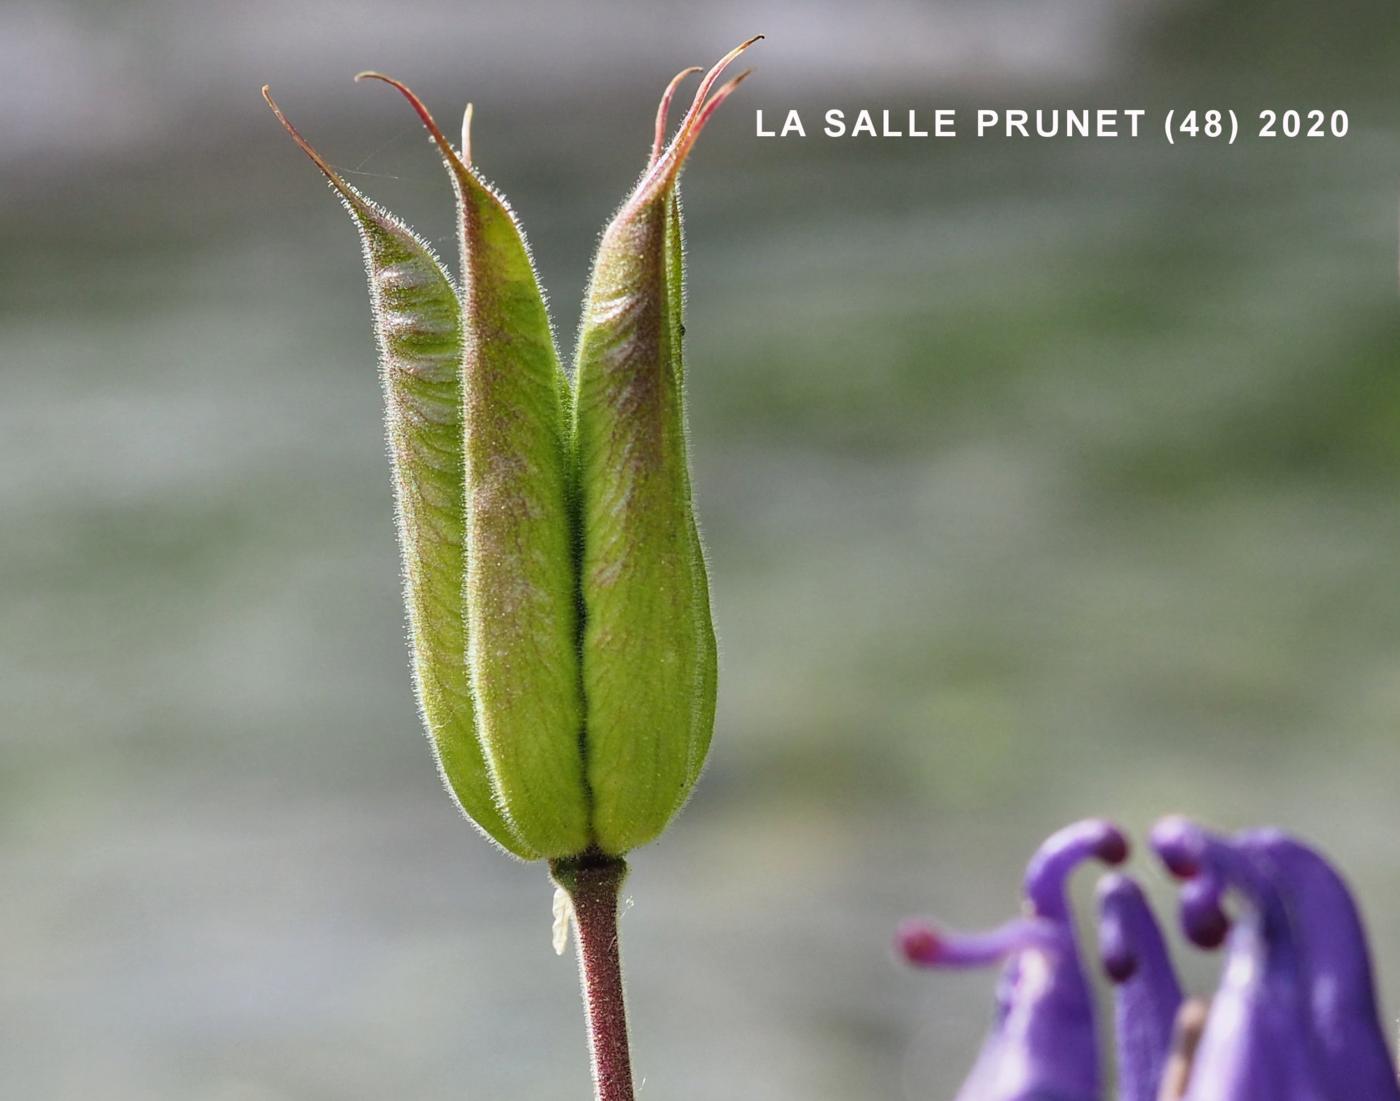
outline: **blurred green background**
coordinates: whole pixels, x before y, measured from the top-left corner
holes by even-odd
[[[991,975],[911,975],[891,961],[890,930],[911,911],[978,926],[1011,913],[1025,856],[1053,828],[1088,813],[1115,815],[1139,834],[1161,812],[1188,810],[1223,826],[1276,822],[1313,837],[1346,865],[1368,912],[1390,1006],[1400,1006],[1400,512],[1400,315],[1395,296],[1400,31],[1389,3],[1144,2],[624,5],[620,4],[9,2],[0,18],[0,561],[0,1093],[53,1101],[584,1098],[586,1060],[573,966],[549,952],[550,890],[541,868],[509,864],[470,833],[439,789],[411,702],[375,366],[357,246],[348,220],[257,98],[263,81],[336,166],[451,252],[450,190],[416,122],[393,94],[348,80],[371,65],[409,80],[447,120],[474,98],[476,157],[522,213],[567,343],[595,234],[643,164],[656,95],[670,74],[761,30],[757,75],[715,121],[685,182],[690,236],[689,364],[694,451],[722,645],[721,709],[710,769],[690,808],[662,842],[636,854],[623,928],[643,1098],[945,1098],[970,1065],[990,1009]],[[752,109],[1041,105],[1347,109],[1344,140],[1166,146],[1157,133],[1135,141],[757,141]],[[1206,988],[1214,961],[1189,956],[1192,980]]]

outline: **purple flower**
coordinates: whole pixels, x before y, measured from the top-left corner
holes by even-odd
[[[1400,1101],[1400,1088],[1380,1018],[1364,931],[1355,903],[1341,877],[1317,851],[1276,830],[1255,830],[1224,838],[1185,818],[1167,818],[1152,829],[1151,848],[1180,883],[1180,922],[1188,939],[1202,949],[1226,945],[1220,985],[1207,1011],[1199,1000],[1185,1002],[1162,935],[1137,882],[1122,873],[1104,876],[1098,888],[1098,955],[1114,987],[1119,1101]],[[1077,952],[1066,883],[1075,866],[1091,856],[1115,865],[1128,856],[1123,834],[1109,823],[1091,819],[1058,832],[1040,848],[1026,872],[1027,915],[985,934],[950,934],[918,920],[900,926],[899,947],[912,963],[932,967],[969,967],[1005,960],[994,1026],[956,1101],[1101,1101],[1094,1005]]]
[[[1225,918],[1222,903],[1225,890],[1232,887],[1244,898],[1243,917],[1229,929],[1227,959],[1195,1059],[1186,1096],[1191,1101],[1329,1101],[1309,1032],[1302,961],[1285,902],[1279,891],[1236,846],[1183,819],[1167,819],[1152,830],[1151,845],[1174,874],[1190,878],[1194,888],[1182,898],[1183,926],[1191,938],[1209,945]]]
[[[1225,839],[1184,818],[1168,818],[1152,830],[1151,845],[1174,875],[1186,880],[1181,899],[1183,926],[1189,938],[1206,948],[1219,943],[1219,932],[1228,928],[1228,947],[1222,982],[1207,1019],[1185,1098],[1195,1101],[1400,1101],[1400,1089],[1380,1024],[1364,931],[1355,904],[1340,877],[1317,852],[1275,830],[1255,830]],[[1228,888],[1241,896],[1240,916],[1232,922],[1222,904]]]
[[[1031,860],[1024,880],[1028,914],[987,933],[953,934],[921,921],[906,921],[900,928],[896,942],[906,958],[916,965],[935,968],[975,967],[1006,960],[998,990],[994,1024],[971,1074],[957,1095],[957,1101],[1097,1101],[1100,1096],[1099,1065],[1093,1000],[1081,966],[1066,887],[1071,871],[1090,857],[1115,865],[1126,859],[1129,850],[1123,834],[1109,822],[1088,819],[1059,831],[1043,844]]]

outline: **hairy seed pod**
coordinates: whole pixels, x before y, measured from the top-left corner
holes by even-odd
[[[658,137],[648,169],[601,237],[583,313],[575,374],[574,440],[579,468],[583,557],[580,579],[585,617],[582,647],[587,775],[593,801],[593,836],[600,850],[617,855],[655,838],[685,801],[703,765],[713,724],[716,684],[716,658],[705,565],[692,507],[683,395],[682,330],[683,262],[678,176],[702,128],[747,73],[714,92],[720,74],[755,38],[731,52],[706,75],[675,137],[662,149],[665,110],[677,82],[668,87],[658,118]]]
[[[443,776],[466,814],[492,839],[513,854],[529,859],[540,853],[515,833],[500,808],[476,731],[471,687],[463,656],[466,633],[463,610],[465,529],[463,419],[460,373],[463,340],[458,295],[437,257],[422,239],[343,180],[285,118],[265,87],[262,93],[288,133],[326,176],[357,224],[365,255],[386,405],[387,434],[392,461],[416,686],[421,712]]]
[[[578,656],[578,603],[570,501],[572,481],[568,442],[569,386],[557,354],[547,310],[523,236],[511,211],[469,164],[470,107],[465,120],[462,156],[452,148],[421,101],[404,84],[373,72],[364,74],[394,86],[408,99],[441,152],[456,191],[462,271],[462,389],[465,441],[467,662],[471,672],[478,731],[506,814],[522,841],[544,857],[561,857],[581,852],[589,846],[589,805],[580,739],[583,719]]]

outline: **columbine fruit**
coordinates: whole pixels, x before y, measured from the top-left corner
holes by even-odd
[[[421,101],[402,83],[374,72],[360,75],[388,83],[408,98],[443,157],[457,197],[460,282],[455,283],[423,239],[346,182],[302,137],[263,90],[278,119],[338,192],[361,233],[378,342],[418,699],[442,774],[467,816],[500,847],[524,859],[549,859],[554,880],[570,897],[579,941],[599,1097],[607,1101],[632,1097],[616,933],[617,898],[628,851],[655,838],[686,801],[703,767],[714,722],[717,676],[706,567],[691,498],[683,392],[683,251],[678,177],[703,128],[747,73],[717,88],[720,76],[753,39],[734,49],[706,74],[676,134],[666,142],[667,109],[688,68],[669,83],[661,101],[651,157],[642,178],[603,234],[593,266],[572,382],[562,369],[543,296],[519,222],[472,162],[469,106],[460,151],[453,148]]]
[[[682,337],[683,267],[679,175],[702,129],[747,73],[716,89],[721,73],[755,38],[733,50],[706,75],[674,138],[665,142],[666,110],[686,69],[665,90],[647,171],[602,236],[588,292],[572,384],[561,367],[541,289],[517,219],[470,159],[469,108],[460,153],[451,146],[422,102],[402,83],[373,72],[360,75],[390,83],[409,100],[444,158],[457,196],[461,278],[456,285],[422,238],[344,181],[272,105],[283,125],[329,179],[356,221],[364,245],[385,393],[417,684],[423,717],[446,779],[469,817],[504,849],[526,858],[617,856],[656,837],[688,797],[706,758],[716,706],[716,653],[705,564],[691,499],[683,394]]]

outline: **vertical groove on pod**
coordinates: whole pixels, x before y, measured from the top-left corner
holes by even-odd
[[[685,420],[682,344],[683,248],[677,177],[704,124],[744,77],[712,91],[725,67],[754,40],[732,52],[707,74],[675,136],[664,146],[665,110],[683,73],[670,83],[663,97],[651,160],[638,185],[603,234],[595,259],[580,331],[575,374],[574,442],[580,479],[583,556],[581,580],[585,609],[583,648],[588,778],[593,795],[593,834],[603,852],[621,853],[656,837],[684,801],[701,770],[713,724],[716,686],[714,641],[704,557],[693,510]]]
[[[670,195],[667,214],[667,260],[669,319],[667,330],[669,353],[682,405],[682,429],[685,454],[686,493],[692,503],[688,533],[693,566],[694,599],[697,611],[694,626],[697,632],[697,649],[700,656],[700,680],[688,745],[688,761],[685,787],[678,793],[673,813],[682,807],[692,791],[704,766],[713,729],[717,699],[717,644],[710,605],[707,563],[695,508],[690,473],[688,419],[685,415],[683,350],[684,258],[683,215],[680,194],[677,188]]]

